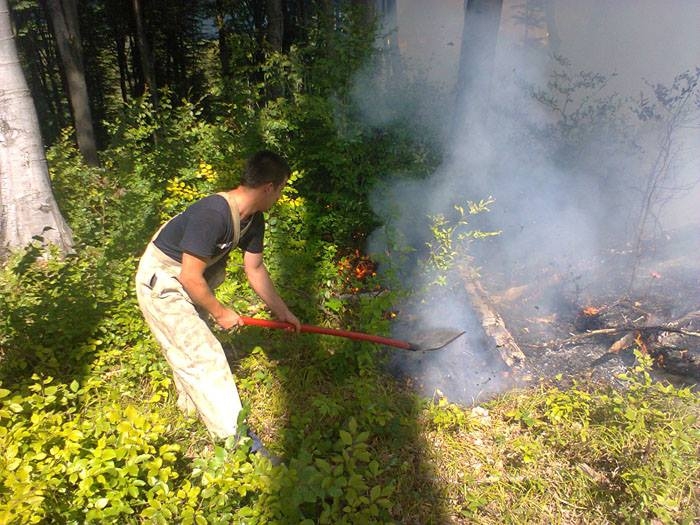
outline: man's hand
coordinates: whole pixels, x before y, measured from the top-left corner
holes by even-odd
[[[238,314],[232,310],[227,308],[224,308],[219,316],[214,316],[214,319],[218,326],[225,330],[235,329],[239,327],[243,326],[243,322]]]
[[[301,328],[301,324],[297,317],[287,309],[283,314],[278,317],[280,321],[289,323],[294,326],[294,331],[298,333]]]

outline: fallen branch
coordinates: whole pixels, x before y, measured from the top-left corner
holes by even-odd
[[[494,342],[504,362],[511,367],[522,364],[526,357],[506,327],[503,319],[497,311],[491,299],[478,281],[468,269],[463,269],[461,273],[465,283],[465,288],[476,311],[479,316],[484,331]]]
[[[572,337],[560,342],[560,344],[567,344],[577,342],[581,340],[601,335],[611,335],[619,333],[632,332],[636,331],[645,332],[652,331],[676,333],[688,336],[696,337],[700,337],[700,332],[687,330],[661,325],[654,325],[652,326],[626,326],[593,330],[580,334],[573,335]]]

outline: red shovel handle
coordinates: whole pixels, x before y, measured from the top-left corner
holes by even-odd
[[[321,334],[371,342],[374,343],[409,350],[419,350],[416,346],[408,342],[364,333],[322,327],[311,325],[301,324],[301,332]],[[295,326],[290,323],[253,318],[241,316],[240,318],[245,326],[255,326],[274,329],[293,331]]]

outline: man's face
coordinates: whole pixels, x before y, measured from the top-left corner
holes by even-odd
[[[269,210],[279,199],[286,184],[287,180],[286,178],[282,183],[277,186],[271,183],[265,186],[265,192],[266,190],[265,198],[264,211]]]

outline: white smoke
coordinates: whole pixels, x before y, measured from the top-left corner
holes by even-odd
[[[650,84],[670,84],[677,74],[700,67],[700,41],[695,35],[700,14],[700,2],[686,1],[659,4],[650,0],[592,4],[565,0],[554,0],[556,28],[557,52],[570,63],[565,67],[551,56],[549,48],[524,46],[511,10],[504,10],[489,95],[465,93],[469,114],[454,115],[454,86],[461,29],[454,26],[454,19],[463,17],[460,1],[431,14],[431,25],[440,25],[440,12],[445,16],[440,37],[420,38],[412,31],[426,15],[423,2],[402,2],[397,35],[415,39],[403,45],[402,67],[424,67],[398,79],[382,67],[363,70],[355,85],[354,98],[369,124],[377,126],[408,118],[414,119],[416,132],[439,134],[445,145],[444,163],[428,179],[414,180],[397,173],[372,196],[374,209],[418,256],[430,239],[428,216],[438,213],[450,214],[454,205],[494,196],[496,203],[476,227],[503,231],[499,238],[483,242],[478,263],[489,271],[527,280],[539,272],[565,273],[581,261],[596,257],[603,249],[630,238],[639,199],[635,185],[655,154],[653,141],[646,141],[647,155],[634,152],[635,142],[655,134],[627,136],[630,120],[617,119],[623,113],[629,116],[630,97],[650,96]],[[486,392],[507,388],[503,366],[484,338],[463,292],[456,290],[446,294],[413,298],[408,324],[398,324],[398,336],[410,338],[423,331],[448,327],[469,332],[462,342],[435,353],[407,357],[398,353],[392,363],[400,372],[415,377],[426,393],[437,388],[467,402]],[[687,189],[677,193],[658,220],[668,227],[700,223],[699,165],[700,149],[697,129],[682,130],[676,141],[675,183]],[[574,138],[562,139],[557,122],[562,117],[533,98],[531,87],[552,94],[553,71],[561,84],[592,81],[574,93],[561,112],[573,115],[572,105],[590,110],[577,115],[581,129],[600,112],[609,112],[604,126],[596,125]],[[400,269],[403,278],[419,289],[428,289],[423,267],[412,265]],[[380,255],[392,251],[385,227],[371,237],[370,250]],[[452,137],[447,132],[458,128],[454,118],[461,119],[463,133]],[[607,80],[597,85],[587,71],[601,74]],[[468,101],[487,100],[488,108],[470,106]],[[444,66],[445,57],[453,59]]]

